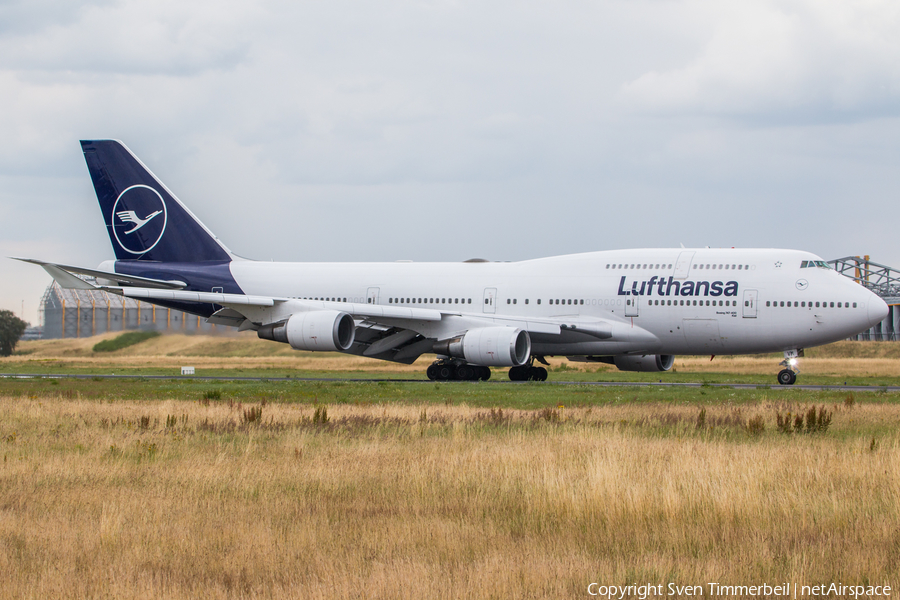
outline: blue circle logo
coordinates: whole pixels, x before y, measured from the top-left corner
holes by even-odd
[[[113,206],[111,221],[114,237],[122,249],[131,254],[143,254],[153,249],[159,242],[164,234],[167,222],[167,212],[165,203],[159,192],[148,186],[138,184],[125,189],[119,196]]]

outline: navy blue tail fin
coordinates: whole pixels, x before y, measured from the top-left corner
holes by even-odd
[[[169,262],[231,261],[230,252],[140,161],[124,144],[115,140],[80,141],[86,161],[117,259]]]

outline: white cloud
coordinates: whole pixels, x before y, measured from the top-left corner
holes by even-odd
[[[809,123],[878,118],[900,113],[900,4],[888,1],[843,2],[839,0],[742,0],[728,3],[704,1],[692,4],[694,15],[709,22],[708,42],[698,56],[681,66],[664,70],[651,70],[622,86],[622,101],[642,112],[665,114],[717,115],[780,123]]]
[[[237,0],[201,0],[193,2],[180,2],[176,0],[123,0],[112,4],[94,4],[81,7],[75,14],[68,10],[66,19],[49,18],[44,27],[7,31],[0,41],[0,53],[5,68],[60,72],[82,72],[116,74],[166,74],[189,76],[210,69],[231,69],[245,58],[253,25],[263,14],[256,4]],[[57,3],[45,2],[50,13]]]

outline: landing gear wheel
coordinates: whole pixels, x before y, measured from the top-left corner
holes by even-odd
[[[455,376],[456,374],[456,379],[463,381],[470,381],[476,379],[475,368],[467,364],[461,364],[457,366]]]
[[[542,367],[522,366],[510,368],[509,373],[510,380],[515,381],[546,381],[548,374],[546,369]]]
[[[536,381],[547,381],[548,373],[546,369],[542,367],[531,367],[529,370],[529,379]]]
[[[789,369],[784,369],[778,373],[777,378],[779,384],[784,385],[793,385],[796,380],[796,373]]]
[[[491,376],[491,372],[490,368],[485,366],[476,367],[477,371],[477,378],[483,381],[488,381]]]
[[[454,374],[454,370],[451,365],[444,364],[442,365],[437,365],[436,374],[437,372],[437,379],[445,381],[453,379]]]
[[[433,364],[429,365],[426,371],[426,374],[429,380],[433,381],[438,379],[438,369],[437,365]]]

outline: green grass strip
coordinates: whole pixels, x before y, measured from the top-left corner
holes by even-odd
[[[114,352],[140,343],[161,335],[156,331],[130,331],[122,334],[112,339],[101,341],[93,346],[93,352]]]

